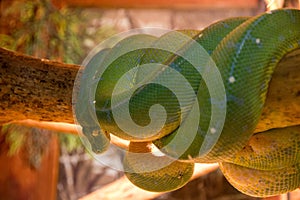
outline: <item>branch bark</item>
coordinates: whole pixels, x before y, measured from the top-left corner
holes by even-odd
[[[72,92],[75,79],[80,66],[61,63],[32,57],[0,48],[0,125],[13,121],[20,120],[31,119],[39,121],[48,121],[74,123],[72,111]],[[268,95],[256,132],[267,130],[273,128],[282,127],[300,124],[300,72],[299,68],[300,58],[300,50],[297,50],[289,54],[280,62],[273,75],[271,83],[269,88]]]
[[[32,119],[42,121],[47,121],[66,122],[73,123],[72,106],[72,91],[75,78],[80,66],[65,64],[44,59],[40,59],[14,52],[1,48],[0,49],[0,125],[15,120]]]

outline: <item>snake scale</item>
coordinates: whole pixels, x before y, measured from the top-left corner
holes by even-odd
[[[83,128],[83,132],[91,144],[93,152],[101,153],[109,147],[110,134],[130,141],[123,163],[125,174],[132,183],[146,190],[159,192],[175,190],[186,184],[192,176],[195,163],[206,163],[219,162],[220,168],[231,184],[245,194],[262,197],[285,193],[300,187],[300,122],[293,126],[272,129],[253,134],[258,122],[267,96],[268,88],[274,69],[284,56],[300,47],[300,11],[295,9],[280,9],[253,17],[242,17],[226,19],[215,23],[201,31],[191,30],[182,30],[175,32],[183,37],[176,40],[173,32],[168,32],[159,37],[142,33],[127,37],[121,40],[111,48],[104,49],[94,56],[87,67],[101,68],[106,62],[107,67],[102,72],[95,75],[96,86],[94,90],[94,106],[88,113],[94,113],[102,130],[96,134],[92,131],[93,127],[89,124],[93,119],[76,110],[76,117]],[[193,49],[194,42],[201,46],[209,58],[204,63],[208,64],[207,68],[195,67],[194,60],[202,56]],[[175,40],[179,45],[173,50],[179,53],[170,52],[169,47],[174,46]],[[78,98],[86,99],[88,95],[82,92]],[[217,116],[217,120],[213,121],[213,116]],[[158,148],[160,153],[154,153]],[[214,65],[209,65],[212,60]],[[215,73],[215,68],[220,73]],[[131,46],[137,43],[137,47]],[[128,121],[128,116],[132,121]]]

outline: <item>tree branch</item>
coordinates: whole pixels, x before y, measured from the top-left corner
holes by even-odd
[[[0,93],[0,125],[15,120],[32,119],[42,121],[47,121],[66,122],[73,123],[72,106],[72,93],[74,81],[80,66],[60,63],[44,59],[40,59],[14,52],[1,48],[0,49],[0,84],[1,88]]]
[[[35,58],[1,48],[0,49],[0,125],[15,120],[31,119],[41,121],[49,121],[74,123],[72,111],[72,92],[75,79],[80,66],[76,65],[72,65],[41,59]],[[267,130],[273,128],[282,127],[300,124],[300,72],[299,68],[300,58],[300,49],[289,54],[280,62],[273,75],[267,98],[256,132]]]

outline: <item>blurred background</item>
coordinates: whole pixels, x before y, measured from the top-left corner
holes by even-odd
[[[263,12],[268,8],[263,0],[189,0],[185,1],[175,0],[170,1],[166,0],[117,0],[113,1],[109,0],[12,0],[0,0],[0,46],[6,48],[42,58],[60,61],[66,63],[81,64],[83,60],[96,45],[115,34],[135,28],[154,27],[169,29],[195,29],[200,30],[220,19],[237,16],[252,16]],[[11,124],[1,127],[0,132],[0,199],[11,200],[27,199],[50,200],[54,199],[63,200],[72,200],[77,199],[97,190],[121,177],[123,173],[93,160],[85,150],[77,136],[67,133],[61,133],[32,127],[30,128]],[[229,185],[219,170],[217,170],[191,182],[181,189],[161,195],[155,199],[168,199],[172,200],[181,199],[218,200],[245,200],[258,199],[241,194]],[[102,159],[113,160],[118,164],[122,160],[121,156],[112,152],[108,157]],[[293,1],[286,1],[285,6],[295,6]]]

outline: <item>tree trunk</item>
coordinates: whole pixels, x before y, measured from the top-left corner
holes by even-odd
[[[43,153],[38,167],[33,167],[28,160],[28,156],[37,156],[35,155],[29,155],[27,150],[28,146],[22,146],[18,153],[9,156],[8,152],[10,147],[5,138],[6,135],[0,132],[0,179],[0,199],[15,200],[25,199],[40,200],[55,200],[56,198],[58,170],[59,146],[57,136],[56,134],[48,133],[46,134],[51,134],[48,141],[46,146],[44,147],[46,151]],[[0,127],[1,132],[2,127]]]

